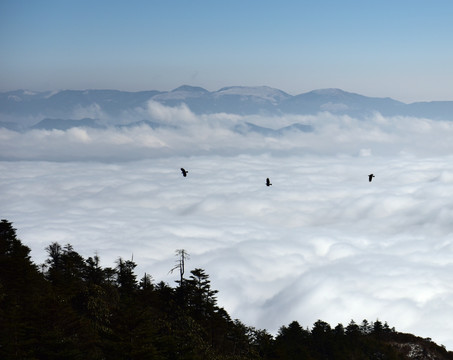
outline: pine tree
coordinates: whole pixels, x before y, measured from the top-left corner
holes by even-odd
[[[1,220],[0,225],[0,343],[0,358],[5,359],[23,358],[32,357],[37,341],[39,328],[37,325],[36,316],[41,310],[43,303],[43,297],[48,291],[45,281],[30,257],[30,248],[24,245],[17,237],[15,228],[6,220]]]
[[[275,340],[275,351],[277,359],[299,360],[300,359],[311,359],[308,349],[310,335],[309,331],[303,329],[297,321],[293,321],[287,326],[282,326],[279,330]]]
[[[136,275],[134,274],[134,270],[137,265],[133,261],[129,260],[124,261],[121,257],[117,261],[116,273],[117,275],[117,283],[122,294],[132,294],[137,288],[137,284]]]
[[[215,308],[217,300],[215,294],[219,292],[216,290],[211,290],[209,275],[207,275],[203,269],[197,268],[193,270],[192,269],[190,278],[187,283],[188,293],[189,291],[188,300],[188,306],[193,309],[196,315],[200,317],[207,317],[211,316]]]

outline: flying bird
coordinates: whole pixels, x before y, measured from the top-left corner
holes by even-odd
[[[271,185],[270,180],[268,177],[266,180],[266,186],[271,186],[272,184]]]
[[[185,177],[187,176],[188,171],[183,168],[181,168],[182,175]]]
[[[374,176],[375,178],[375,175],[374,174],[370,174],[368,175],[369,179],[369,182],[371,182]]]

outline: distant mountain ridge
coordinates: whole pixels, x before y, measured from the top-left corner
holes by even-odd
[[[228,113],[242,115],[274,115],[291,114],[306,115],[326,112],[357,117],[365,117],[376,112],[386,116],[405,116],[424,117],[436,120],[453,120],[453,101],[416,102],[408,104],[389,98],[370,97],[337,89],[319,89],[297,95],[291,95],[281,90],[265,86],[248,87],[244,86],[225,87],[212,92],[200,87],[184,85],[170,91],[161,91],[155,90],[132,92],[113,90],[64,90],[56,92],[35,92],[20,90],[0,93],[0,126],[13,129],[18,126],[10,119],[38,119],[33,125],[44,119],[82,119],[88,116],[73,116],[80,109],[98,110],[109,116],[120,118],[124,113],[138,109],[146,109],[148,102],[151,100],[170,107],[185,105],[195,114]]]

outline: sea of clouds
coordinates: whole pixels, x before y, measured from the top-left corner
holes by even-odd
[[[119,256],[136,261],[138,278],[149,272],[157,282],[162,280],[173,285],[179,274],[169,272],[176,262],[175,249],[185,249],[190,255],[186,269],[203,268],[209,274],[213,288],[219,290],[218,301],[231,315],[248,325],[274,332],[295,319],[308,328],[319,318],[331,324],[381,320],[400,330],[429,338],[453,351],[453,267],[453,122],[403,117],[386,118],[378,114],[361,119],[324,113],[313,116],[284,115],[275,117],[217,114],[196,116],[185,106],[170,108],[150,102],[145,115],[172,126],[152,129],[146,125],[126,128],[13,131],[0,128],[0,216],[13,222],[22,241],[32,249],[33,260],[39,264],[46,260],[45,247],[55,240],[63,245],[69,243],[86,258],[98,252],[103,266],[114,266]],[[234,131],[234,126],[245,121],[272,128],[280,128],[297,122],[314,126],[313,133],[292,132],[282,136],[268,137],[258,133],[241,134]],[[181,177],[180,167],[190,170],[187,178]],[[369,173],[376,174],[372,183],[367,182]],[[271,179],[272,187],[265,187],[266,177]]]

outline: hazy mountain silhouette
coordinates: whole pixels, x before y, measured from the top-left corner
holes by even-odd
[[[30,128],[32,129],[53,130],[53,129],[62,130],[67,130],[71,128],[78,127],[103,128],[106,126],[101,125],[96,119],[86,118],[78,120],[51,119],[47,118],[41,121]]]
[[[40,120],[47,119],[74,119],[74,113],[83,114],[83,109],[88,109],[94,112],[98,111],[109,116],[119,119],[128,111],[145,110],[150,100],[172,107],[184,104],[196,114],[227,113],[245,115],[315,114],[321,112],[328,112],[359,117],[364,117],[376,112],[386,116],[393,116],[397,115],[423,117],[438,120],[453,120],[453,101],[416,102],[408,104],[389,98],[369,97],[337,89],[320,89],[293,96],[278,89],[265,86],[250,87],[232,86],[211,92],[201,87],[183,85],[171,91],[165,92],[154,90],[148,91],[130,92],[114,90],[65,90],[57,92],[33,92],[22,90],[0,93],[0,126],[15,130],[21,126],[11,124],[18,123],[48,128],[50,120],[43,124],[29,123],[31,118]],[[270,130],[252,127],[248,130],[262,132]],[[310,129],[298,127],[286,129],[305,131]],[[95,126],[100,124],[86,122],[85,126]],[[73,126],[69,122],[59,126]]]
[[[307,132],[312,132],[314,128],[310,125],[308,125],[297,123],[275,130],[270,128],[259,126],[249,122],[246,122],[239,124],[234,127],[234,131],[238,133],[245,134],[252,132],[257,133],[261,135],[271,137],[275,137],[283,135],[288,132],[296,131]]]
[[[384,115],[394,115],[399,114],[404,115],[406,104],[389,98],[380,98],[368,97],[361,95],[344,91],[340,89],[322,89],[312,91],[289,98],[280,104],[281,111],[285,113],[306,114],[314,114],[323,111],[352,115],[363,115],[374,112],[378,112]]]

